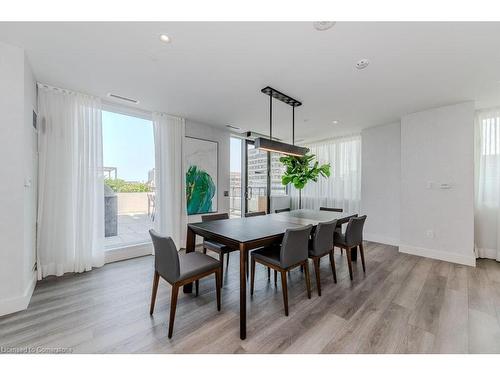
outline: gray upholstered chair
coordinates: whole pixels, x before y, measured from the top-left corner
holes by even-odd
[[[207,253],[207,249],[215,252],[219,254],[219,260],[221,264],[221,275],[222,281],[224,274],[224,255],[227,254],[226,261],[226,270],[229,264],[229,253],[233,251],[238,250],[217,242],[209,240],[203,240],[203,253],[205,254]],[[205,215],[201,216],[202,222],[217,220],[222,220],[229,219],[228,213],[222,213],[220,214],[215,214]]]
[[[198,280],[214,273],[216,282],[217,306],[218,312],[221,308],[221,268],[219,262],[211,257],[197,252],[192,252],[184,254],[179,254],[171,237],[162,237],[153,230],[148,231],[151,236],[154,248],[155,258],[155,268],[150,309],[150,314],[153,315],[159,280],[160,276],[172,285],[168,338],[172,337],[178,295],[179,288],[184,285],[196,281],[196,295],[198,295]]]
[[[320,211],[324,211],[339,212],[343,212],[343,209],[341,208],[334,208],[324,207],[320,207]]]
[[[318,295],[321,296],[320,269],[320,259],[324,256],[329,255],[333,277],[335,283],[337,283],[335,264],[333,253],[334,245],[334,232],[337,224],[337,220],[333,220],[331,221],[318,223],[316,228],[309,243],[309,256],[312,260],[314,265]]]
[[[275,213],[287,212],[292,210],[289,208],[285,208],[283,209],[277,209],[276,208]]]
[[[248,217],[262,216],[266,215],[266,212],[265,211],[260,211],[256,212],[249,212],[245,213],[245,215],[243,216]]]
[[[351,253],[351,249],[358,247],[360,252],[362,262],[363,272],[365,272],[365,264],[363,244],[363,229],[366,218],[366,215],[358,217],[354,217],[349,220],[345,233],[341,233],[335,232],[334,239],[334,245],[341,248],[346,249],[347,258],[349,271],[350,279],[353,280],[353,275]]]
[[[324,211],[337,212],[342,213],[344,209],[340,208],[339,208],[321,207],[320,206],[320,211]],[[335,231],[341,234],[342,230],[342,228],[339,224],[339,226],[335,228]],[[343,250],[341,247],[341,254],[343,254]]]
[[[304,266],[306,283],[308,298],[311,298],[310,279],[308,263],[308,244],[310,233],[312,228],[311,224],[304,227],[295,229],[286,229],[281,246],[267,247],[253,251],[251,255],[251,295],[253,295],[254,288],[255,268],[256,261],[280,273],[281,276],[285,315],[288,316],[288,301],[287,278],[287,271],[295,267]]]

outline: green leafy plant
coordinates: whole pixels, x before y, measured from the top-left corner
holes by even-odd
[[[105,184],[111,188],[115,192],[121,193],[138,192],[150,192],[151,188],[145,183],[139,182],[128,182],[124,180],[120,179],[105,179]]]
[[[299,190],[299,210],[301,207],[301,191],[309,181],[317,182],[318,178],[321,176],[327,179],[330,175],[330,164],[328,163],[320,166],[314,154],[308,154],[303,156],[284,156],[280,158],[280,162],[284,165],[286,169],[284,174],[282,177],[282,185],[292,184],[295,188]]]
[[[186,175],[186,186],[187,208],[188,215],[212,212],[212,200],[216,192],[216,188],[211,176],[205,171],[193,165],[188,168]]]

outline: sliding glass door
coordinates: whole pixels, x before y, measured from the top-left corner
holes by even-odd
[[[245,212],[251,212],[268,211],[269,198],[267,193],[268,189],[268,152],[255,149],[253,141],[246,140],[246,173],[245,200],[246,198]]]

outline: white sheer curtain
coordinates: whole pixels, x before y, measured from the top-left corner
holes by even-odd
[[[162,113],[153,113],[154,136],[155,150],[155,172],[156,200],[155,229],[164,235],[171,236],[178,248],[185,247],[187,219],[185,188],[185,178],[183,160],[185,129],[185,119],[172,116]]]
[[[39,84],[38,104],[41,123],[39,130],[39,179],[37,249],[38,279],[51,275],[59,276],[67,272],[84,272],[103,265],[104,261],[103,239],[104,235],[104,202],[102,160],[101,104],[99,99],[84,95],[50,87]]]
[[[500,261],[500,108],[481,111],[476,112],[475,129],[475,230],[475,241],[476,255],[481,258],[488,258]]]
[[[309,182],[302,191],[302,208],[318,209],[322,206],[340,208],[347,212],[359,212],[361,193],[361,135],[351,135],[353,136],[335,138],[320,143],[310,144],[306,146],[310,149],[310,153],[315,154],[320,164],[327,163],[331,163],[331,176],[328,178],[319,177],[318,182]],[[298,190],[291,186],[292,209],[298,208],[298,203],[299,199]]]

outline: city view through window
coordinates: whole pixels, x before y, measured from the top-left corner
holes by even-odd
[[[253,144],[247,144],[247,170],[248,176],[246,197],[247,199],[247,212],[267,211],[267,163],[268,153],[254,148]],[[242,174],[241,170],[242,162],[242,139],[231,137],[230,190],[230,211],[231,217],[241,217],[243,207],[241,203],[242,191]],[[282,196],[287,194],[287,188],[281,184],[281,178],[285,169],[279,159],[282,155],[275,153],[271,153],[271,197],[276,196]]]

